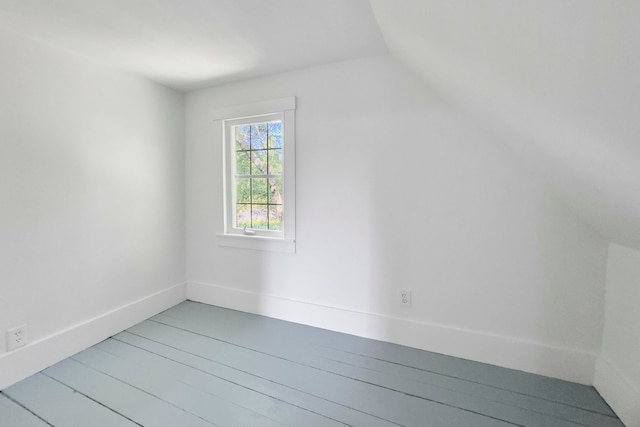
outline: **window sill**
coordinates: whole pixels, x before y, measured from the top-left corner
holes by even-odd
[[[286,240],[273,238],[269,237],[251,236],[220,234],[216,234],[216,244],[219,246],[256,250],[277,252],[290,253],[295,253],[295,240]]]

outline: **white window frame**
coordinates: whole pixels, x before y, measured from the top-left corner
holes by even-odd
[[[294,96],[247,105],[231,107],[216,112],[216,117],[221,126],[223,146],[223,232],[217,234],[217,245],[251,249],[295,253],[295,114],[296,100]],[[235,143],[232,139],[231,127],[246,123],[255,123],[277,119],[282,121],[282,151],[283,211],[282,231],[250,229],[242,229],[235,227]]]

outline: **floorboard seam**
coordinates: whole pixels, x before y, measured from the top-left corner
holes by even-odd
[[[31,409],[24,405],[19,401],[15,399],[11,396],[7,394],[0,390],[0,394],[4,395],[7,399],[19,406],[49,426],[54,427],[56,427],[54,425],[50,423],[45,419],[41,416],[31,410]]]
[[[170,406],[195,417],[200,419],[208,424],[219,427],[222,427],[191,412],[174,404],[139,387],[133,385],[121,380],[120,379],[100,370],[72,357],[71,358],[73,361],[82,365],[88,368],[98,372],[119,382],[137,390],[161,401]],[[142,424],[136,423],[140,425]]]
[[[150,321],[172,328],[177,329],[233,346],[295,364],[329,374],[337,376],[354,381],[394,392],[455,409],[511,424],[520,427],[527,427],[507,420],[472,410],[445,403],[437,400],[431,399],[371,382],[330,371],[290,359],[253,348],[248,347],[187,329],[177,326],[165,323],[156,319],[147,319]],[[574,421],[548,414],[511,405],[505,404],[504,405],[530,412],[537,413],[544,416],[560,420],[569,422],[578,426],[588,426]],[[484,399],[485,401],[503,404],[489,399]],[[485,385],[485,384],[467,380],[462,380],[465,381]],[[509,391],[498,387],[493,388]],[[396,363],[396,364],[407,367],[409,366]],[[443,375],[449,377],[459,379],[459,378]],[[458,393],[457,391],[446,389]],[[471,397],[478,398],[476,396]]]
[[[255,377],[296,391],[316,398],[345,408],[357,412],[364,414],[401,427],[407,427],[395,422],[387,419],[343,404],[339,402],[334,401],[322,397],[278,382],[252,373],[205,357],[198,354],[194,353],[169,345],[163,343],[134,333],[129,331],[126,332],[158,343],[183,352],[210,362],[219,364],[221,365]]]
[[[516,421],[498,417],[490,414],[448,403],[442,400],[418,395],[412,392],[407,392],[397,388],[386,386],[359,378],[353,377],[278,355],[258,347],[250,347],[206,332],[189,329],[184,324],[191,325],[194,321],[187,318],[165,314],[165,321],[156,317],[148,320],[156,323],[249,351],[254,352],[329,374],[336,375],[347,379],[411,396],[423,400],[490,418],[519,425]],[[459,381],[478,385],[507,393],[518,395],[542,402],[547,402],[556,405],[600,417],[614,421],[618,420],[616,416],[560,401],[542,398],[538,396],[511,390],[493,385],[432,371],[422,368],[357,353],[332,348],[324,346],[329,350],[343,352],[365,358],[396,365],[404,368],[417,370],[431,374],[453,379]],[[594,427],[596,424],[577,421],[568,415],[529,408],[524,406],[462,392],[454,388],[424,382],[424,384],[430,387],[442,389],[478,401],[482,401],[519,411],[532,414],[549,419],[553,419],[577,426]],[[373,369],[337,360],[327,356],[320,355],[315,357],[336,363],[340,363],[360,369],[367,370],[383,375],[392,375],[384,371]],[[402,376],[397,376],[404,381],[414,381],[419,384],[423,382],[410,379]],[[171,319],[175,320],[179,325],[168,323]]]
[[[613,411],[594,410],[589,407],[582,406],[546,398],[536,395],[524,392],[520,392],[515,389],[502,387],[473,380],[430,370],[388,360],[335,347],[335,345],[323,345],[317,344],[313,341],[305,341],[308,345],[316,346],[333,351],[341,352],[409,368],[418,369],[433,374],[494,388],[498,390],[548,402],[563,405],[573,409],[580,410],[610,418],[614,420],[619,420]],[[202,303],[188,300],[184,303],[186,307],[192,306],[197,308],[199,315],[203,315],[203,308],[209,310],[216,318],[221,317],[219,313],[233,313],[232,318],[236,320],[240,319],[243,324],[251,324],[251,322],[245,319],[248,316],[260,318],[267,322],[285,326],[290,333],[293,327],[298,333],[300,328],[307,328],[318,331],[324,334],[330,334],[345,335],[345,334],[329,331],[314,327],[303,325],[295,324],[285,321],[268,317],[225,308],[217,307]],[[184,313],[179,311],[176,313],[171,309],[157,315],[188,322],[192,320],[184,317]],[[367,342],[371,341],[381,345],[395,345],[390,343],[373,340],[346,334],[349,338],[353,338]],[[433,353],[431,353],[437,356],[449,358],[449,356]],[[152,321],[158,321],[157,319],[151,318]],[[285,336],[285,340],[290,339]],[[482,364],[480,362],[472,362]]]
[[[548,399],[519,391],[501,387],[476,381],[458,377],[430,370],[401,363],[356,353],[349,353],[353,354],[396,365],[404,367],[418,370],[432,374],[446,377],[468,382],[493,388],[507,392],[545,401],[554,403],[600,415],[612,418],[613,419],[617,419],[617,418],[609,414],[598,411],[580,406],[573,405],[565,402]]]
[[[112,339],[135,348],[137,348],[148,353],[165,359],[174,363],[176,363],[186,367],[216,378],[242,388],[280,402],[310,413],[347,426],[352,426],[339,420],[314,411],[295,404],[282,399],[251,388],[225,378],[206,371],[157,353],[148,350],[120,340],[113,336]],[[188,383],[181,381],[183,383],[189,385]],[[235,370],[239,372],[243,372],[236,369]],[[157,343],[163,345],[165,344],[159,343]],[[256,378],[260,378],[254,375]],[[101,349],[103,351],[107,351],[102,349]]]
[[[57,379],[49,375],[43,371],[42,374],[54,381],[64,386],[69,388],[75,392],[83,396],[99,405],[116,414],[139,426],[144,427],[143,425],[139,423],[125,415],[119,412],[114,409],[107,406],[101,402],[84,393]]]
[[[506,403],[495,399],[486,398],[454,389],[427,383],[423,383],[431,387],[438,388],[452,392],[475,399],[500,405],[509,407],[514,409],[536,414],[546,417],[568,422],[580,426],[589,427],[591,425],[578,422],[572,419],[541,411],[510,403]],[[409,393],[389,387],[378,385],[380,387],[385,388],[426,400],[457,408],[463,410],[467,409],[462,408],[432,399]],[[387,375],[387,373],[373,369],[351,364],[342,361],[331,359],[327,359],[332,361],[361,369],[365,369]],[[607,416],[614,420],[617,418],[595,412],[587,411],[587,412],[603,416]],[[406,381],[413,381],[419,384],[423,384],[421,381],[413,380],[408,378],[402,377]],[[490,415],[479,413],[492,419]],[[473,410],[466,410],[470,412],[477,413]],[[359,380],[366,383],[368,381]],[[565,405],[563,406],[572,407],[569,405]]]

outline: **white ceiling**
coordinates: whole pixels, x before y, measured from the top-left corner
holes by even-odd
[[[379,53],[386,52],[386,46],[367,0],[89,0],[0,0],[0,28],[31,37],[104,63],[130,71],[177,89],[188,90],[228,81]]]
[[[640,248],[640,24],[640,2],[629,0],[612,1],[594,0],[404,0],[400,3],[389,0],[371,0],[375,14],[390,50],[421,78],[485,126],[490,127],[517,152],[550,179],[573,209],[606,237],[616,242]]]

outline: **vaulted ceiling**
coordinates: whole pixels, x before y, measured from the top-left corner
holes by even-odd
[[[400,3],[386,0],[371,0],[373,9],[390,50],[427,83],[467,112],[482,125],[491,128],[517,152],[551,181],[574,210],[609,239],[619,243],[640,248],[640,28],[637,24],[640,14],[640,3],[632,1],[607,2],[598,0],[450,0],[405,0]]]
[[[432,88],[466,112],[471,119],[490,129],[550,180],[575,211],[610,240],[640,249],[640,29],[640,4],[631,0],[612,2],[597,0],[321,0],[0,0],[0,27],[137,74],[183,91],[246,78],[389,51]]]

